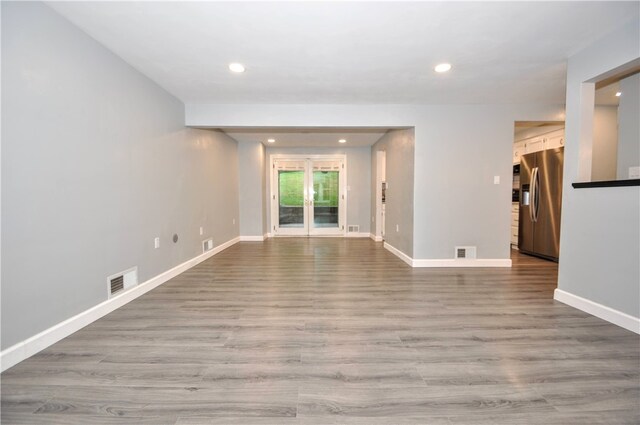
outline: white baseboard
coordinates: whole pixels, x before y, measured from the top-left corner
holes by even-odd
[[[413,267],[444,267],[448,268],[469,267],[511,267],[512,263],[511,259],[413,259]]]
[[[239,239],[242,242],[246,242],[244,241],[251,242],[261,242],[265,240],[265,235],[260,235],[262,236],[240,236]]]
[[[416,268],[429,267],[437,268],[476,267],[511,267],[512,263],[511,259],[413,259],[401,251],[385,242],[384,243],[384,248],[388,250],[409,265]]]
[[[616,325],[631,331],[640,335],[640,318],[632,316],[598,303],[562,290],[557,288],[554,292],[554,299],[558,301],[580,310]]]
[[[0,352],[0,370],[4,371],[86,326],[122,306],[155,288],[187,270],[240,241],[239,236],[218,246],[148,280],[107,300],[45,330]]]
[[[345,236],[345,237],[354,238],[366,238],[370,237],[370,234],[369,233],[357,232],[347,232]]]
[[[377,236],[370,232],[369,237],[376,242],[382,242],[383,240],[382,236]]]
[[[404,262],[413,267],[413,259],[401,251],[387,243],[385,241],[383,245],[385,249],[386,249],[404,261]]]

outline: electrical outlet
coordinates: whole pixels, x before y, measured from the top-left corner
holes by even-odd
[[[399,226],[397,223],[396,228],[396,232],[399,232]]]
[[[496,177],[495,175],[493,181],[494,185],[496,185],[500,184],[500,177],[498,174]]]
[[[203,227],[200,227],[199,230],[199,234],[202,235],[203,235]]]
[[[154,248],[157,249],[160,247],[160,238],[158,237],[157,236],[154,240]]]

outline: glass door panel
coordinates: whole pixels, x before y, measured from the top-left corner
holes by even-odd
[[[313,228],[339,228],[339,171],[313,171]]]
[[[304,217],[304,193],[305,171],[286,171],[278,170],[278,219],[280,228],[305,228]]]

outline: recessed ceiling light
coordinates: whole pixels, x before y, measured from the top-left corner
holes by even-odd
[[[275,139],[271,138],[266,140],[268,141],[266,142],[270,143],[274,143],[275,141]]]
[[[620,97],[622,94],[622,92],[616,92],[615,96],[618,97]]]
[[[245,66],[239,63],[230,63],[228,67],[229,67],[229,70],[236,73],[241,73],[245,72]]]
[[[339,143],[346,143],[346,139],[341,139],[340,138]]]
[[[446,72],[450,70],[452,66],[448,63],[441,63],[443,64],[439,64],[434,68],[436,72],[441,73],[442,73]]]

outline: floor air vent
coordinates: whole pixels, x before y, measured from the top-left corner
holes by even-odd
[[[455,258],[458,259],[475,259],[476,257],[476,247],[474,246],[456,246],[455,249]]]
[[[117,295],[125,290],[138,284],[137,279],[137,266],[128,270],[112,275],[107,278],[108,288],[108,297],[110,298],[113,296]]]
[[[348,233],[359,233],[359,225],[349,225],[348,228]]]

